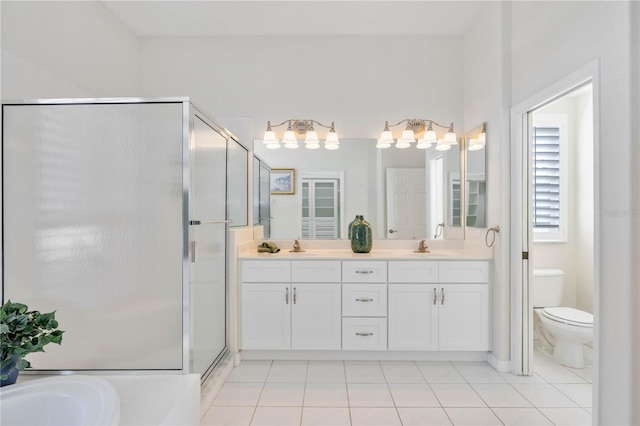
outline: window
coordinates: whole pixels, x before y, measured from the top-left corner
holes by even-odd
[[[566,155],[568,141],[567,136],[567,116],[562,114],[554,115],[538,115],[534,114],[531,132],[532,146],[532,218],[534,241],[563,242],[567,240],[566,229],[567,205],[566,201],[567,197],[566,173],[567,165]]]

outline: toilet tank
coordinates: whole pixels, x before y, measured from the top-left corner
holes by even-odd
[[[533,307],[551,307],[560,306],[563,292],[563,278],[564,274],[562,270],[556,269],[534,269],[532,276],[532,297]]]

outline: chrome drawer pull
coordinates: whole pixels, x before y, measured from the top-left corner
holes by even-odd
[[[375,299],[368,298],[364,299],[358,298],[354,299],[358,302],[371,302]]]
[[[442,288],[441,291],[441,305],[444,305],[445,301],[445,297],[444,288]]]
[[[360,336],[371,336],[374,334],[370,332],[356,332],[355,335]]]
[[[358,274],[372,274],[375,272],[372,270],[356,270],[355,272]]]
[[[433,290],[433,305],[436,305],[437,303],[437,290],[435,287]]]
[[[294,287],[293,290],[293,304],[297,304],[297,294],[296,287]]]
[[[286,288],[285,300],[286,304],[289,304],[289,288]]]

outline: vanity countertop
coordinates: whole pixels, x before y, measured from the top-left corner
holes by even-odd
[[[350,250],[336,249],[317,249],[307,250],[303,252],[290,252],[288,248],[276,253],[260,253],[256,251],[246,251],[238,256],[242,260],[265,260],[269,259],[280,260],[487,260],[492,258],[485,253],[468,250],[432,250],[428,253],[416,253],[408,249],[382,250],[373,250],[369,253],[354,253]]]

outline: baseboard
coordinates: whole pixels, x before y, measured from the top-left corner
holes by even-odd
[[[201,417],[204,416],[211,405],[215,397],[231,373],[232,370],[237,363],[237,354],[233,354],[229,352],[223,358],[215,368],[213,372],[209,376],[201,386]]]
[[[510,372],[511,370],[511,364],[509,360],[504,361],[497,358],[491,353],[487,353],[487,361],[496,371],[501,372]]]

